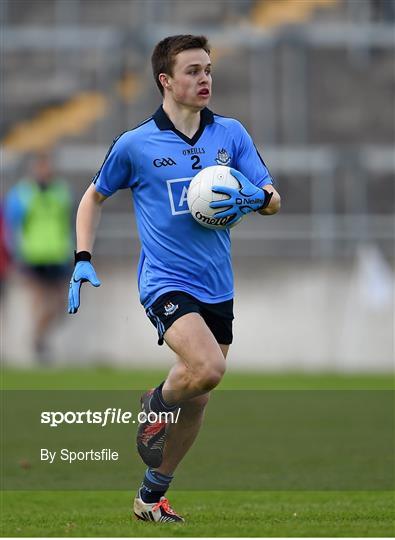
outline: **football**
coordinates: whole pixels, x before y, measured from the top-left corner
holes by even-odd
[[[224,200],[228,199],[228,195],[212,192],[212,185],[240,188],[238,180],[230,173],[230,167],[219,165],[204,168],[192,179],[188,189],[187,196],[188,207],[194,219],[201,225],[207,228],[220,230],[233,227],[241,221],[241,216],[236,222],[229,226],[227,224],[233,217],[233,215],[220,218],[216,218],[214,214],[226,210],[228,207],[217,209],[210,208],[210,203],[214,201]]]

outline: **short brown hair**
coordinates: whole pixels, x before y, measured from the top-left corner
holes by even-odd
[[[154,78],[157,85],[162,95],[164,92],[163,86],[159,80],[159,74],[164,73],[172,75],[176,55],[185,50],[197,48],[203,49],[210,55],[210,49],[208,40],[205,36],[183,35],[176,35],[167,37],[160,41],[155,47],[151,59]]]

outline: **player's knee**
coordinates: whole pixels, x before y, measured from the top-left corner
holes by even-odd
[[[220,382],[222,378],[222,376],[219,372],[215,371],[214,371],[204,374],[204,375],[201,379],[201,389],[206,392],[211,390],[215,388]]]
[[[200,371],[198,379],[198,383],[201,390],[207,392],[215,388],[220,382],[224,374],[225,370],[225,364],[219,362],[214,365],[207,365]]]

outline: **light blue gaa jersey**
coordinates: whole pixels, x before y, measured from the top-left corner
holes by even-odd
[[[187,189],[192,178],[203,168],[217,164],[230,166],[242,172],[248,179],[259,187],[272,183],[271,176],[245,128],[235,119],[218,116],[206,108],[201,111],[201,119],[199,131],[190,139],[176,129],[161,106],[155,114],[133,130],[125,132],[115,140],[94,180],[96,190],[106,196],[110,196],[119,189],[131,188],[142,249],[138,269],[138,282],[141,302],[146,309],[163,293],[175,290],[187,292],[203,302],[212,303],[221,302],[233,298],[233,275],[231,263],[231,243],[229,230],[213,230],[202,227],[192,217],[187,206]]]

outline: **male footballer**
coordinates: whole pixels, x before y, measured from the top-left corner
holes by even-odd
[[[225,372],[226,358],[232,340],[233,298],[234,294],[229,229],[211,230],[198,224],[189,213],[185,193],[191,179],[203,168],[217,164],[230,166],[241,187],[223,190],[229,198],[225,201],[212,203],[217,211],[216,216],[230,216],[229,225],[247,212],[255,211],[263,215],[275,214],[280,209],[280,197],[272,184],[272,179],[251,138],[239,121],[217,115],[207,108],[211,96],[212,82],[209,44],[205,36],[179,35],[165,38],[156,45],[152,55],[152,66],[155,81],[163,97],[163,103],[154,114],[136,127],[115,139],[101,167],[80,202],[76,222],[77,244],[74,270],[70,284],[69,313],[76,313],[80,304],[80,286],[87,280],[94,286],[101,285],[90,259],[103,202],[119,189],[130,189],[133,198],[138,230],[142,247],[138,268],[138,283],[141,302],[150,320],[157,329],[159,346],[165,342],[175,353],[176,361],[163,382],[141,396],[142,411],[157,413],[159,421],[140,423],[137,435],[137,450],[148,467],[134,501],[134,514],[141,520],[161,522],[183,522],[183,518],[172,508],[165,496],[177,467],[192,445],[199,431],[210,392],[219,384]],[[161,422],[160,413],[171,413],[180,410],[177,423]],[[240,206],[240,190],[254,201],[248,208]]]

